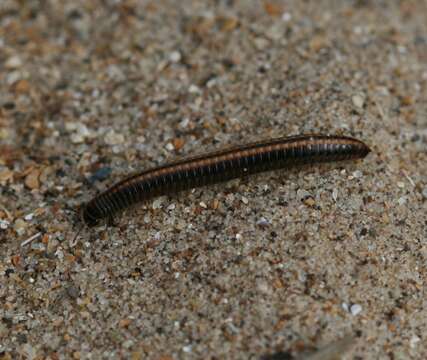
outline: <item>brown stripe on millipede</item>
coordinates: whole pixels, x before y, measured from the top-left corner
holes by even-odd
[[[370,151],[369,147],[359,140],[353,138],[342,136],[312,135],[302,135],[290,137],[272,139],[240,146],[189,158],[146,170],[128,177],[98,195],[80,208],[81,218],[87,226],[94,226],[101,220],[111,218],[116,213],[134,204],[157,196],[169,194],[199,186],[230,180],[244,175],[301,165],[362,158],[366,156]]]

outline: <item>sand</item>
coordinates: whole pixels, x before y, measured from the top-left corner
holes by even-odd
[[[344,359],[427,359],[426,281],[427,277],[427,1],[165,1],[1,1],[0,8],[0,358],[57,359],[311,359],[331,359],[342,354]],[[345,134],[364,140],[374,151],[362,161],[268,173],[155,199],[119,216],[115,227],[85,228],[73,212],[78,206],[129,173],[181,157],[259,139],[306,133]]]

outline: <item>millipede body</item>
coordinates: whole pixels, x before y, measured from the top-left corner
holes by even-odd
[[[185,159],[161,166],[142,171],[124,179],[80,207],[81,219],[89,226],[93,226],[103,219],[112,218],[114,214],[134,204],[151,198],[201,186],[225,181],[246,175],[278,169],[285,169],[294,166],[363,158],[370,152],[369,147],[359,140],[343,136],[311,135],[289,137],[272,139],[240,146]]]

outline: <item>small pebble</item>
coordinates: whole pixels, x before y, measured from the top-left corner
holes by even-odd
[[[199,93],[201,92],[199,87],[193,84],[189,87],[188,91],[191,93]]]
[[[397,185],[399,188],[404,188],[405,187],[405,183],[400,181],[399,182],[398,180]]]
[[[243,196],[242,197],[241,199],[244,204],[247,205],[249,202],[248,198],[247,198]]]
[[[164,198],[160,197],[162,198],[159,198],[153,201],[152,208],[154,209],[158,209],[162,208],[163,204]]]
[[[28,343],[27,343],[23,345],[22,346],[19,352],[26,358],[29,359],[36,359],[37,353],[37,352],[36,348],[35,348]]]
[[[132,347],[134,343],[133,341],[129,339],[129,340],[124,341],[123,343],[123,347],[127,349],[131,348]]]
[[[17,93],[24,93],[24,94],[29,92],[30,88],[30,84],[27,80],[23,79],[19,81],[15,84],[15,89]]]
[[[168,151],[173,151],[175,148],[173,144],[171,143],[167,143],[166,146],[165,146]]]
[[[361,313],[362,309],[361,305],[357,304],[353,304],[352,306],[351,304],[350,311],[353,316],[359,315],[357,314]]]
[[[347,303],[343,302],[341,305],[341,306],[343,309],[344,310],[347,312],[349,311],[349,307]]]
[[[60,260],[63,260],[64,258],[64,253],[61,248],[59,248],[55,251],[54,255]]]
[[[311,197],[312,199],[312,195],[307,191],[303,189],[298,189],[297,192],[297,198],[301,201],[307,200],[306,199]]]
[[[421,340],[417,335],[413,335],[411,338],[409,344],[410,342],[410,346],[413,350]]]
[[[256,226],[257,225],[262,228],[268,227],[270,224],[270,223],[266,218],[262,217],[256,222]]]
[[[143,219],[144,223],[149,224],[151,221],[151,215],[148,213],[145,214]]]
[[[9,129],[5,128],[1,128],[0,131],[0,140],[4,140],[10,137],[11,135],[11,131]]]
[[[328,43],[328,42],[327,38],[323,35],[319,35],[314,35],[309,44],[311,50],[317,52],[326,47],[327,47]]]
[[[403,106],[409,106],[414,104],[415,102],[414,98],[408,95],[401,97],[401,102]]]
[[[170,55],[169,57],[170,61],[174,63],[178,63],[181,59],[182,57],[180,52],[178,51],[173,51]]]
[[[13,180],[13,175],[14,175],[13,171],[10,170],[6,168],[7,169],[3,169],[5,170],[0,171],[0,184],[5,185],[6,183],[7,182]]]
[[[0,219],[0,229],[5,230],[9,227],[10,224],[11,223],[6,220],[4,220]]]
[[[22,65],[23,64],[21,59],[17,56],[13,56],[9,58],[8,58],[4,64],[7,69],[15,69],[21,67]]]
[[[365,100],[363,95],[359,94],[356,94],[352,96],[352,101],[354,106],[358,108],[363,108]]]
[[[25,215],[24,219],[27,221],[31,221],[33,219],[34,215],[34,213],[30,213],[26,215]]]
[[[315,201],[313,197],[309,196],[311,197],[308,197],[303,200],[304,204],[310,207],[313,207],[315,205]]]
[[[70,138],[72,143],[76,144],[83,143],[84,141],[84,137],[77,133],[73,133]]]
[[[92,175],[90,176],[89,181],[91,183],[93,183],[97,181],[103,181],[107,179],[111,174],[112,172],[112,168],[110,167],[101,167]]]
[[[113,130],[111,130],[106,134],[105,138],[105,142],[109,145],[118,145],[123,143],[125,139],[124,138],[123,134],[117,133]]]
[[[427,186],[422,190],[422,194],[425,199],[427,199]]]
[[[18,235],[22,235],[24,234],[26,229],[28,225],[23,219],[17,219],[14,224],[14,229]]]
[[[167,211],[168,209],[170,211],[175,209],[176,207],[177,206],[173,203],[171,204],[167,207]]]
[[[189,118],[183,118],[179,124],[179,126],[183,128],[187,128],[188,124],[189,126],[190,120]]]
[[[338,195],[338,191],[335,187],[332,192],[332,197],[335,202],[337,201]]]
[[[287,22],[288,22],[292,19],[292,15],[288,12],[284,12],[282,15],[282,21]]]
[[[214,208],[214,210],[218,209],[219,205],[219,201],[218,199],[214,199],[212,202],[211,206],[213,210]]]
[[[363,174],[360,170],[357,170],[352,173],[352,174],[354,178],[360,178],[364,175]]]
[[[36,169],[34,169],[26,176],[25,180],[25,184],[28,188],[32,190],[34,189],[38,189],[40,185],[39,180],[40,170]]]
[[[406,204],[407,200],[405,196],[401,197],[398,199],[398,204],[401,206],[405,204]]]
[[[77,128],[77,123],[75,122],[66,122],[65,125],[65,129],[70,132],[75,131]]]
[[[207,208],[207,204],[204,202],[200,202],[199,204],[202,208],[206,209]]]
[[[190,353],[192,350],[192,346],[190,345],[186,345],[188,346],[185,346],[182,348],[183,352],[188,353]]]
[[[173,141],[173,145],[176,150],[180,150],[184,145],[184,140],[180,138],[175,138]]]
[[[71,285],[66,288],[67,295],[72,299],[77,299],[79,297],[80,293],[80,292],[79,288],[74,285]]]
[[[45,246],[44,244],[39,242],[34,242],[36,243],[32,243],[30,247],[32,250],[39,251],[45,251]]]

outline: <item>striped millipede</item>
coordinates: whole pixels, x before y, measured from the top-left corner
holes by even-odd
[[[136,203],[158,196],[169,194],[188,189],[229,180],[245,175],[300,165],[363,158],[370,152],[369,147],[359,140],[344,136],[337,136],[317,135],[313,134],[273,139],[262,141],[185,159],[161,166],[149,169],[128,177],[96,196],[86,204],[81,205],[80,210],[81,219],[88,226],[93,226],[103,219],[111,219],[114,214]]]

